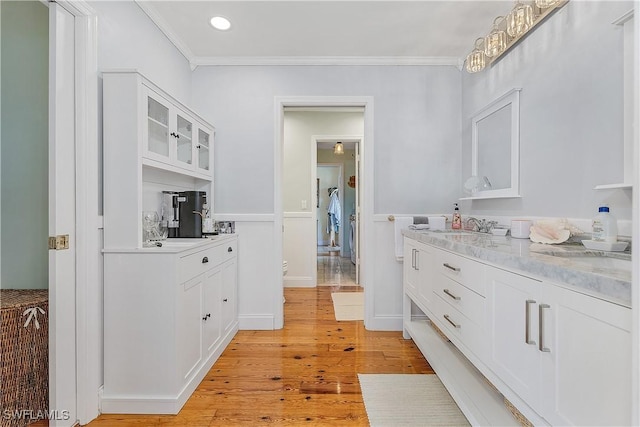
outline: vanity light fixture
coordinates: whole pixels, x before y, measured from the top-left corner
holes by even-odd
[[[518,1],[512,11],[507,16],[507,33],[512,37],[519,37],[528,31],[533,24],[533,9],[530,5],[522,3]]]
[[[486,57],[483,46],[484,40],[483,38],[478,38],[475,43],[475,47],[473,51],[467,56],[466,61],[466,69],[469,73],[473,73],[478,72],[484,69],[486,64]]]
[[[570,0],[542,0],[526,1],[518,0],[512,9],[506,17],[500,16],[494,19],[491,32],[484,37],[475,40],[473,51],[466,57],[465,68],[468,73],[475,73],[481,71],[496,61],[507,52],[529,32],[553,13],[565,5]]]
[[[499,55],[506,49],[507,43],[507,36],[504,30],[500,29],[499,26],[504,20],[504,17],[500,16],[495,18],[492,31],[484,38],[485,52],[484,50],[486,56],[491,58]]]
[[[337,142],[334,146],[334,154],[337,155],[343,155],[344,153],[344,147],[342,143],[343,142]]]
[[[226,31],[230,29],[231,25],[230,21],[226,18],[221,16],[215,16],[210,19],[210,25],[214,28],[221,31]]]

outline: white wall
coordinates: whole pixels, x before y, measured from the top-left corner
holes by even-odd
[[[98,16],[98,70],[127,69],[137,70],[146,77],[185,105],[190,106],[191,94],[191,70],[188,62],[184,57],[147,16],[134,1],[92,1],[88,4],[94,8]]]
[[[455,67],[415,66],[402,67],[386,66],[211,66],[197,68],[193,74],[193,103],[195,108],[216,125],[215,170],[215,210],[230,219],[252,214],[274,214],[274,175],[275,97],[310,96],[372,96],[374,100],[374,211],[380,213],[448,212],[460,185],[460,73]],[[378,313],[391,314],[401,324],[401,305],[395,301],[402,278],[398,273],[391,282],[372,277],[366,285],[375,287],[374,318]],[[274,278],[264,275],[261,280],[253,283],[240,281],[239,310],[242,319],[258,301],[276,301],[273,295],[281,284],[273,282]],[[395,269],[397,262],[391,251],[386,256],[378,255],[378,247],[370,249],[379,268]],[[265,262],[265,257],[246,259],[239,250],[241,273],[242,264],[272,272],[274,266]],[[273,241],[257,241],[253,244],[273,248]]]
[[[521,87],[520,110],[520,175],[521,199],[488,200],[465,202],[461,205],[463,214],[486,215],[520,215],[558,217],[591,218],[601,203],[608,203],[617,219],[631,219],[631,190],[594,191],[593,186],[623,182],[623,28],[611,23],[633,7],[632,2],[608,2],[572,1],[541,25],[492,67],[475,74],[462,73],[462,112],[463,180],[470,176],[471,148],[471,117],[484,106],[514,87]]]
[[[49,12],[46,6],[36,1],[22,2],[1,2],[1,84],[2,90],[1,143],[1,193],[2,197],[1,224],[1,272],[0,287],[7,289],[48,289],[48,253],[46,245],[48,233],[48,98]]]

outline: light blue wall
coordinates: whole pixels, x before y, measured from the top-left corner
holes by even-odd
[[[448,212],[460,187],[460,115],[461,90],[460,72],[454,67],[442,66],[208,66],[197,68],[193,74],[193,98],[195,109],[216,124],[215,179],[217,183],[215,195],[216,211],[222,213],[274,213],[274,147],[275,127],[274,96],[372,96],[374,100],[374,213]]]
[[[48,225],[48,8],[39,1],[0,2],[1,30],[1,151],[1,276],[0,287],[7,289],[48,289],[48,256],[47,247]]]
[[[462,211],[476,215],[520,215],[580,218],[592,218],[601,203],[609,204],[618,219],[631,219],[631,190],[593,191],[595,185],[623,182],[623,28],[611,23],[633,8],[632,2],[586,1],[570,1],[567,5],[544,22],[492,67],[476,74],[462,73],[462,148],[462,180],[470,176],[471,152],[471,118],[473,114],[514,87],[522,88],[520,100],[520,167],[521,199],[485,200],[462,203]]]

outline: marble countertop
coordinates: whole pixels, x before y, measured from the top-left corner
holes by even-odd
[[[402,234],[406,237],[466,256],[472,257],[511,270],[520,271],[534,278],[548,279],[556,284],[565,285],[579,292],[585,293],[631,308],[631,258],[630,253],[608,252],[588,250],[580,242],[555,245],[537,244],[527,239],[517,239],[506,236],[498,236],[483,233],[417,230],[403,230]]]

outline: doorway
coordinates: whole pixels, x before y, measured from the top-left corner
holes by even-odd
[[[278,260],[286,259],[282,254],[303,257],[305,266],[310,267],[310,259],[316,265],[317,250],[316,193],[316,176],[312,176],[313,182],[308,178],[316,173],[316,156],[315,141],[311,141],[314,149],[310,150],[313,161],[308,163],[309,172],[304,181],[308,181],[306,192],[307,196],[302,198],[291,198],[289,194],[285,194],[284,184],[294,183],[301,184],[301,180],[291,179],[290,170],[283,167],[292,163],[288,149],[291,128],[285,129],[285,111],[297,110],[316,111],[359,111],[363,119],[360,129],[356,131],[319,133],[326,135],[338,135],[342,134],[359,135],[361,160],[358,165],[358,170],[364,184],[359,188],[361,209],[358,216],[360,223],[360,252],[361,268],[360,283],[365,289],[365,326],[373,321],[373,289],[367,292],[365,283],[372,275],[373,264],[367,262],[367,254],[372,252],[367,250],[367,242],[373,240],[373,97],[276,97],[275,180],[275,214],[276,246],[275,253],[277,269],[276,273],[282,279],[282,272]],[[284,322],[282,302],[283,288],[285,284],[276,292],[275,328],[281,328]],[[292,232],[303,232],[307,237],[302,245],[290,245],[287,241]],[[289,281],[294,265],[287,259],[289,271],[287,276]],[[297,226],[304,218],[308,218],[305,227]],[[290,207],[289,212],[284,203],[285,199]],[[315,276],[308,282],[316,284]],[[301,168],[302,163],[298,160],[296,167]],[[293,215],[298,222],[294,224]],[[316,275],[315,267],[312,275]]]

